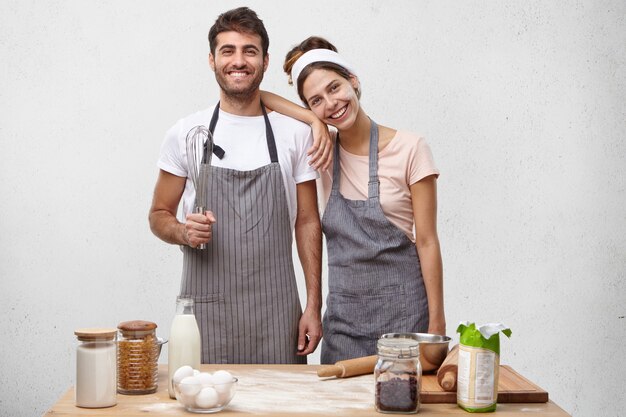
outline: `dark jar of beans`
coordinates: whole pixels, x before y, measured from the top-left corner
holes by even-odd
[[[419,344],[417,340],[402,338],[380,338],[377,343],[378,360],[375,369],[375,402],[376,410],[381,413],[412,414],[418,412],[420,403],[419,398],[422,372],[419,360]]]

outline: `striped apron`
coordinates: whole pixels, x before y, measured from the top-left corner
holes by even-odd
[[[207,172],[208,195],[207,202],[197,202],[214,212],[217,221],[212,227],[212,239],[205,250],[198,250],[185,246],[182,279],[180,295],[195,299],[195,313],[200,329],[202,344],[202,363],[306,363],[306,357],[296,355],[299,319],[302,313],[295,278],[292,256],[292,233],[286,195],[273,133],[265,109],[262,105],[266,128],[266,136],[271,163],[255,170],[243,171],[211,166]],[[219,102],[212,116],[209,130],[213,133],[219,114]]]
[[[327,243],[329,279],[329,290],[323,322],[324,337],[322,342],[321,363],[326,364],[350,358],[376,354],[376,343],[381,334],[393,332],[426,332],[429,321],[427,299],[419,259],[415,245],[400,229],[389,221],[382,210],[379,197],[378,158],[378,126],[371,120],[369,156],[368,200],[348,200],[339,193],[340,176],[339,149],[339,135],[335,147],[332,190],[321,222]]]

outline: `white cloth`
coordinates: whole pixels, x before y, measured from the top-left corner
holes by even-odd
[[[501,331],[510,329],[509,327],[504,325],[500,323],[486,323],[476,327],[481,334],[483,338],[488,339],[495,334]],[[468,327],[472,324],[468,321],[462,321],[458,324],[463,326]]]
[[[291,75],[293,84],[297,87],[298,78],[303,69],[308,65],[315,62],[330,62],[338,65],[346,69],[350,73],[357,76],[354,68],[336,52],[329,49],[314,49],[306,52],[299,58],[296,61],[292,67]]]
[[[213,136],[214,143],[224,149],[225,155],[222,160],[213,155],[210,165],[242,171],[252,170],[271,163],[265,133],[265,124],[263,116],[251,117],[237,116],[220,110],[219,117]],[[313,139],[310,127],[303,123],[276,112],[269,112],[268,116],[275,138],[277,152],[287,196],[292,230],[295,224],[297,209],[297,201],[296,184],[317,179],[319,175],[308,163],[309,157],[306,153],[313,143]],[[166,133],[157,165],[160,169],[180,177],[188,177],[182,199],[182,209],[179,213],[180,222],[185,222],[185,216],[194,209],[195,191],[188,174],[185,139],[189,130],[198,125],[208,126],[215,107],[211,107],[181,119]]]

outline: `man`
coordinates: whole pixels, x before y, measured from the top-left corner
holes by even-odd
[[[275,112],[267,113],[261,102],[259,86],[269,62],[268,50],[269,42],[263,23],[252,10],[242,7],[221,14],[209,32],[209,62],[220,88],[220,101],[216,106],[181,119],[167,132],[158,164],[160,169],[149,217],[152,233],[168,243],[181,245],[184,254],[181,295],[195,299],[195,310],[202,338],[202,363],[306,363],[306,355],[314,351],[321,337],[321,230],[317,206],[316,171],[308,165],[306,151],[312,144],[311,130],[307,125]],[[206,201],[197,201],[186,160],[186,135],[197,125],[209,126],[215,145],[211,165],[204,177],[207,192]],[[307,293],[307,305],[302,313],[296,286],[292,257],[292,238],[294,229],[299,257],[304,271]],[[176,219],[178,205],[182,198],[184,223]],[[208,208],[204,213],[192,213],[194,205]],[[206,243],[206,250],[196,249]]]

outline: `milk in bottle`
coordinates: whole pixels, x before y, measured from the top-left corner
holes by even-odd
[[[193,299],[177,297],[176,314],[173,320],[170,333],[168,352],[168,391],[171,398],[175,398],[172,380],[173,375],[179,367],[186,365],[190,366],[194,369],[199,369],[201,361],[201,342],[199,328],[194,313],[194,303]]]

